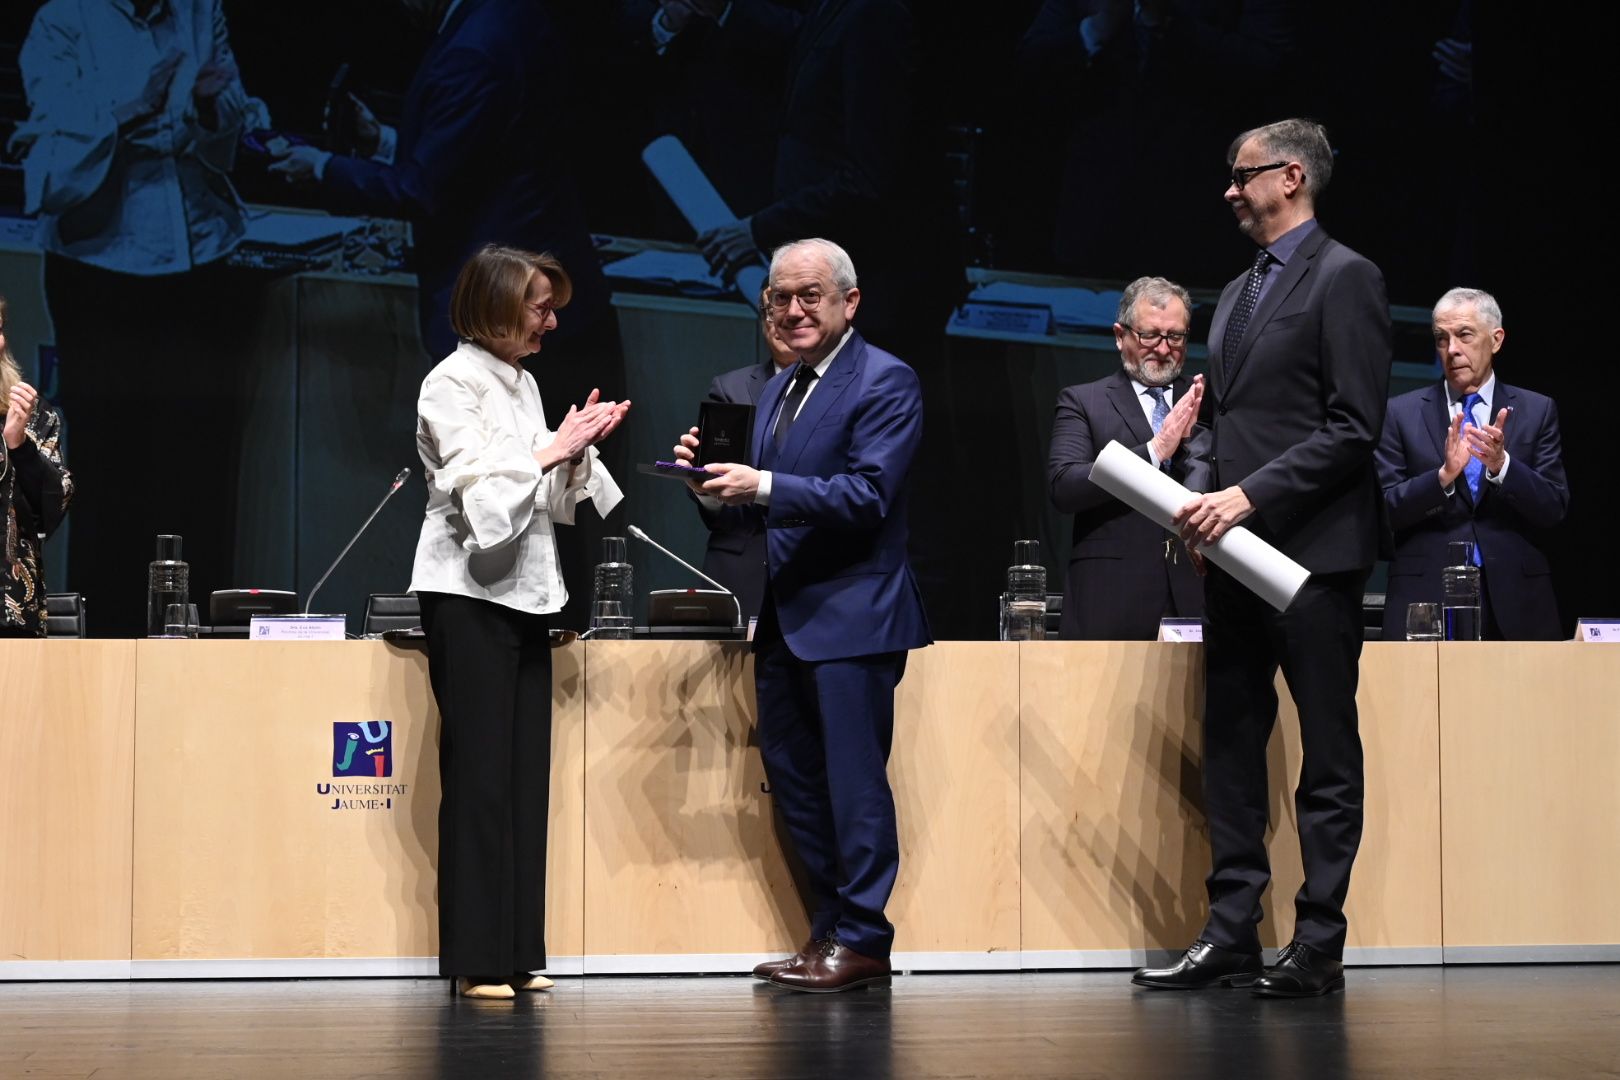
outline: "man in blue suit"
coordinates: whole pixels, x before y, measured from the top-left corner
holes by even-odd
[[[1498,640],[1551,640],[1564,637],[1551,580],[1546,544],[1550,530],[1565,518],[1569,501],[1556,407],[1549,397],[1499,382],[1494,373],[1494,358],[1505,338],[1500,307],[1490,293],[1455,287],[1440,298],[1433,311],[1434,336],[1443,381],[1390,399],[1375,459],[1396,543],[1387,588],[1383,637],[1394,641],[1403,637],[1405,613],[1410,602],[1442,600],[1441,569],[1449,563],[1448,543],[1472,540],[1481,569],[1483,637]]]
[[[531,0],[397,0],[411,16],[437,31],[408,88],[397,132],[380,127],[367,109],[356,103],[357,156],[333,155],[312,147],[293,147],[272,168],[294,183],[318,185],[324,202],[333,209],[404,219],[413,223],[422,340],[434,360],[449,354],[457,343],[448,321],[449,295],[460,267],[484,244],[492,242],[554,254],[565,266],[575,287],[568,322],[583,331],[607,311],[608,290],[596,257],[568,160],[566,103],[573,92],[558,31],[542,5]]]
[[[894,801],[885,770],[893,733],[893,697],[909,651],[932,642],[907,553],[907,480],[922,434],[921,386],[914,371],[895,357],[868,344],[850,325],[861,299],[853,264],[842,247],[816,238],[779,247],[771,259],[767,300],[779,334],[800,360],[769,383],[759,398],[753,457],[759,468],[725,462],[705,466],[715,477],[694,488],[766,529],[767,588],[754,642],[759,739],[767,777],[810,882],[811,939],[796,956],[754,969],[755,974],[789,990],[829,992],[888,983],[894,929],[883,913],[896,878],[899,856]],[[691,462],[697,442],[694,428],[674,451]]]

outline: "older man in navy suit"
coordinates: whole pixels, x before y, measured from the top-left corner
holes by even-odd
[[[1387,588],[1383,637],[1401,639],[1408,604],[1442,599],[1441,569],[1448,564],[1450,541],[1473,541],[1476,565],[1481,565],[1483,637],[1500,640],[1555,639],[1566,636],[1560,622],[1546,547],[1549,531],[1564,520],[1569,501],[1556,407],[1551,398],[1498,381],[1493,360],[1506,338],[1499,304],[1488,292],[1456,287],[1442,296],[1433,311],[1434,339],[1444,378],[1439,383],[1394,397],[1389,402],[1376,462],[1396,543]]]
[[[931,643],[928,625],[906,554],[908,477],[923,431],[918,377],[903,361],[866,343],[850,325],[861,299],[853,264],[839,245],[815,238],[780,247],[771,259],[767,301],[782,338],[800,359],[771,381],[759,398],[753,457],[759,468],[730,462],[706,465],[715,477],[694,486],[765,529],[769,579],[754,644],[760,751],[783,820],[805,866],[811,889],[811,939],[796,956],[757,968],[755,974],[788,989],[822,993],[888,983],[894,929],[883,913],[896,879],[899,857],[894,801],[885,770],[893,733],[893,696],[910,650]],[[674,448],[678,458],[694,460],[695,428]]]

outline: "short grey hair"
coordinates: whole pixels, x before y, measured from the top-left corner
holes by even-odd
[[[1313,203],[1319,198],[1331,179],[1333,164],[1333,153],[1325,127],[1317,121],[1300,118],[1293,118],[1250,129],[1237,136],[1229,146],[1227,157],[1228,166],[1233,164],[1243,143],[1256,138],[1266,149],[1268,156],[1302,163],[1304,186]]]
[[[1465,287],[1456,287],[1447,291],[1436,303],[1433,310],[1433,316],[1436,320],[1443,310],[1465,305],[1473,305],[1477,314],[1487,327],[1492,330],[1502,328],[1503,322],[1501,308],[1494,296],[1483,290]]]
[[[768,281],[775,282],[780,260],[789,255],[807,251],[813,252],[821,256],[827,265],[833,285],[841,291],[846,292],[857,287],[857,277],[855,267],[848,253],[840,246],[832,241],[820,238],[807,238],[790,242],[777,247],[771,254]]]
[[[1193,309],[1191,297],[1185,288],[1163,277],[1142,276],[1129,283],[1122,293],[1115,319],[1120,325],[1129,326],[1139,300],[1145,300],[1154,308],[1165,309],[1172,298],[1181,300],[1190,319]]]

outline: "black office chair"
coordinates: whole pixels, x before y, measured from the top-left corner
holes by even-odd
[[[398,594],[369,594],[364,616],[362,633],[367,636],[379,634],[389,631],[414,629],[421,627],[421,615],[418,597],[414,593]]]
[[[86,620],[84,599],[80,593],[55,593],[46,595],[46,629],[48,638],[82,638],[86,636]]]
[[[1382,640],[1382,630],[1385,606],[1385,593],[1364,593],[1362,604],[1364,641],[1375,641]]]

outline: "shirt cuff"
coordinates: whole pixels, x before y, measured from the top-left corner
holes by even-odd
[[[772,486],[772,471],[761,471],[759,475],[759,482],[754,501],[757,505],[768,506],[770,501]]]
[[[1150,440],[1146,447],[1149,460],[1156,469],[1162,467],[1163,462],[1156,450],[1152,441]]]
[[[1487,481],[1500,486],[1504,481],[1511,463],[1511,457],[1504,452],[1504,461],[1501,470],[1497,473],[1492,475],[1487,468],[1485,475]]]
[[[393,125],[380,125],[378,148],[370,159],[376,162],[389,165],[394,163],[397,147],[397,130]]]
[[[326,169],[333,155],[329,152],[321,151],[314,161],[313,171],[316,182],[323,182]]]

